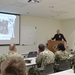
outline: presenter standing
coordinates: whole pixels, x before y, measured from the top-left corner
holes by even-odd
[[[58,29],[57,31],[57,35],[56,33],[53,38],[50,40],[62,41],[64,41],[64,45],[66,49],[67,47],[67,42],[63,34],[59,32],[61,31]]]
[[[52,39],[53,41],[55,38],[56,41],[60,41],[64,40],[66,43],[66,40],[63,34],[59,32],[61,31],[58,29],[57,31],[57,35],[56,33]]]

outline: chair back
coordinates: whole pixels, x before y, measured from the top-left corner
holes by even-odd
[[[30,57],[36,57],[37,55],[37,51],[32,51],[34,52],[29,52],[27,57],[29,58]]]
[[[20,55],[24,58],[27,58],[28,54],[22,54]]]
[[[45,65],[44,70],[44,74],[42,75],[45,75],[49,74],[54,73],[54,63],[50,63],[50,64]]]
[[[59,66],[58,67],[59,71],[68,70],[66,69],[71,69],[71,61],[68,59],[64,60],[59,61]]]

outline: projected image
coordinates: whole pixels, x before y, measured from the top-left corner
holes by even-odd
[[[2,14],[0,14],[0,40],[12,40],[10,39],[15,38],[14,30],[15,26],[15,22],[16,16],[14,15]]]

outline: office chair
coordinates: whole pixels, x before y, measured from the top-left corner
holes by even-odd
[[[68,59],[64,60],[61,60],[57,63],[59,64],[57,70],[57,71],[61,71],[69,69],[71,69],[71,61]]]
[[[51,64],[48,64],[44,66],[43,75],[47,75],[53,73],[54,73],[54,63],[49,63]]]
[[[29,58],[30,57],[36,57],[37,55],[37,51],[31,51],[33,52],[29,52],[27,57]]]
[[[28,54],[21,54],[23,58],[27,58]]]
[[[51,63],[46,65],[45,64],[44,69],[39,68],[39,70],[41,74],[42,75],[47,75],[53,73],[54,73],[54,63]]]

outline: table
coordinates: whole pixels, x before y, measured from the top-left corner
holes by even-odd
[[[75,75],[74,71],[72,70],[74,69],[71,69],[67,70],[55,73],[51,74],[47,74],[50,75]]]
[[[30,60],[32,62],[30,63],[26,63],[25,62],[26,66],[31,66],[36,65],[36,57],[32,57],[30,58],[26,58],[23,60]]]

